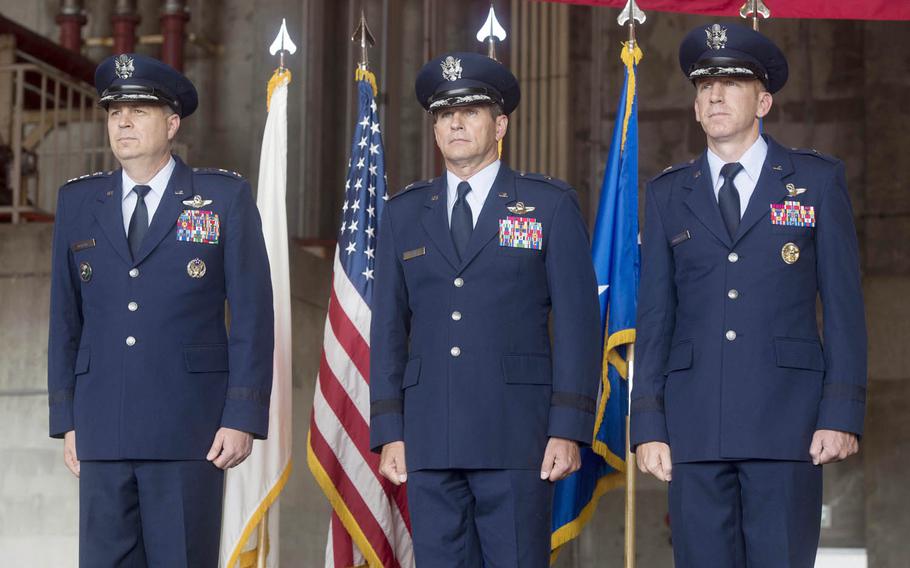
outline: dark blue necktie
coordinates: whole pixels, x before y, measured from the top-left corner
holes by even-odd
[[[454,204],[452,212],[450,228],[453,240],[459,259],[461,259],[470,239],[473,229],[473,218],[470,206],[467,202],[466,197],[471,190],[471,186],[463,180],[457,187],[457,198]]]
[[[128,227],[128,242],[132,256],[135,260],[144,237],[148,231],[149,223],[148,210],[144,198],[151,189],[148,185],[137,185],[131,190],[137,194],[137,202]]]
[[[739,193],[734,183],[734,178],[744,168],[739,162],[725,164],[721,170],[721,177],[725,180],[718,193],[718,202],[721,214],[731,239],[736,235],[740,221],[740,198]]]

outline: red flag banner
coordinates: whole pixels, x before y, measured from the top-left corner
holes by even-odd
[[[843,1],[821,0],[763,0],[773,18],[834,19],[875,20],[910,20],[910,0],[853,0]],[[738,17],[740,9],[747,0],[636,0],[639,7],[645,11],[671,12],[717,16]],[[622,9],[628,0],[541,0],[549,2],[602,6]]]

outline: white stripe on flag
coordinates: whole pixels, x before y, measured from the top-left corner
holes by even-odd
[[[370,308],[364,301],[357,290],[350,281],[339,259],[339,248],[336,246],[333,270],[334,274],[333,286],[340,306],[357,329],[366,343],[370,345]]]
[[[325,325],[324,340],[324,354],[329,368],[357,408],[363,420],[369,425],[370,408],[369,387],[367,382],[360,374],[357,367],[347,354],[337,338],[331,325],[330,320],[327,316]]]
[[[381,528],[392,547],[400,554],[405,545],[410,549],[410,538],[396,503],[388,498],[370,466],[364,459],[345,429],[329,406],[321,390],[317,388],[315,393],[313,410],[315,425],[325,438],[327,443],[353,485],[357,488],[369,511]],[[405,541],[400,533],[407,535]],[[326,433],[334,433],[334,436],[327,436]]]

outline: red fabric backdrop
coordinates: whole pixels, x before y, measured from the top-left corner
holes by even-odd
[[[910,0],[763,0],[774,18],[807,18],[830,19],[880,20],[910,20]],[[739,17],[739,11],[746,0],[636,0],[639,6],[644,12],[654,11],[675,12],[718,16]],[[627,0],[541,0],[543,1],[624,8]]]

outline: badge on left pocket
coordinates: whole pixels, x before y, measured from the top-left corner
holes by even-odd
[[[220,222],[218,214],[211,211],[187,209],[182,212],[177,222],[177,241],[211,244],[218,244],[220,236]]]

